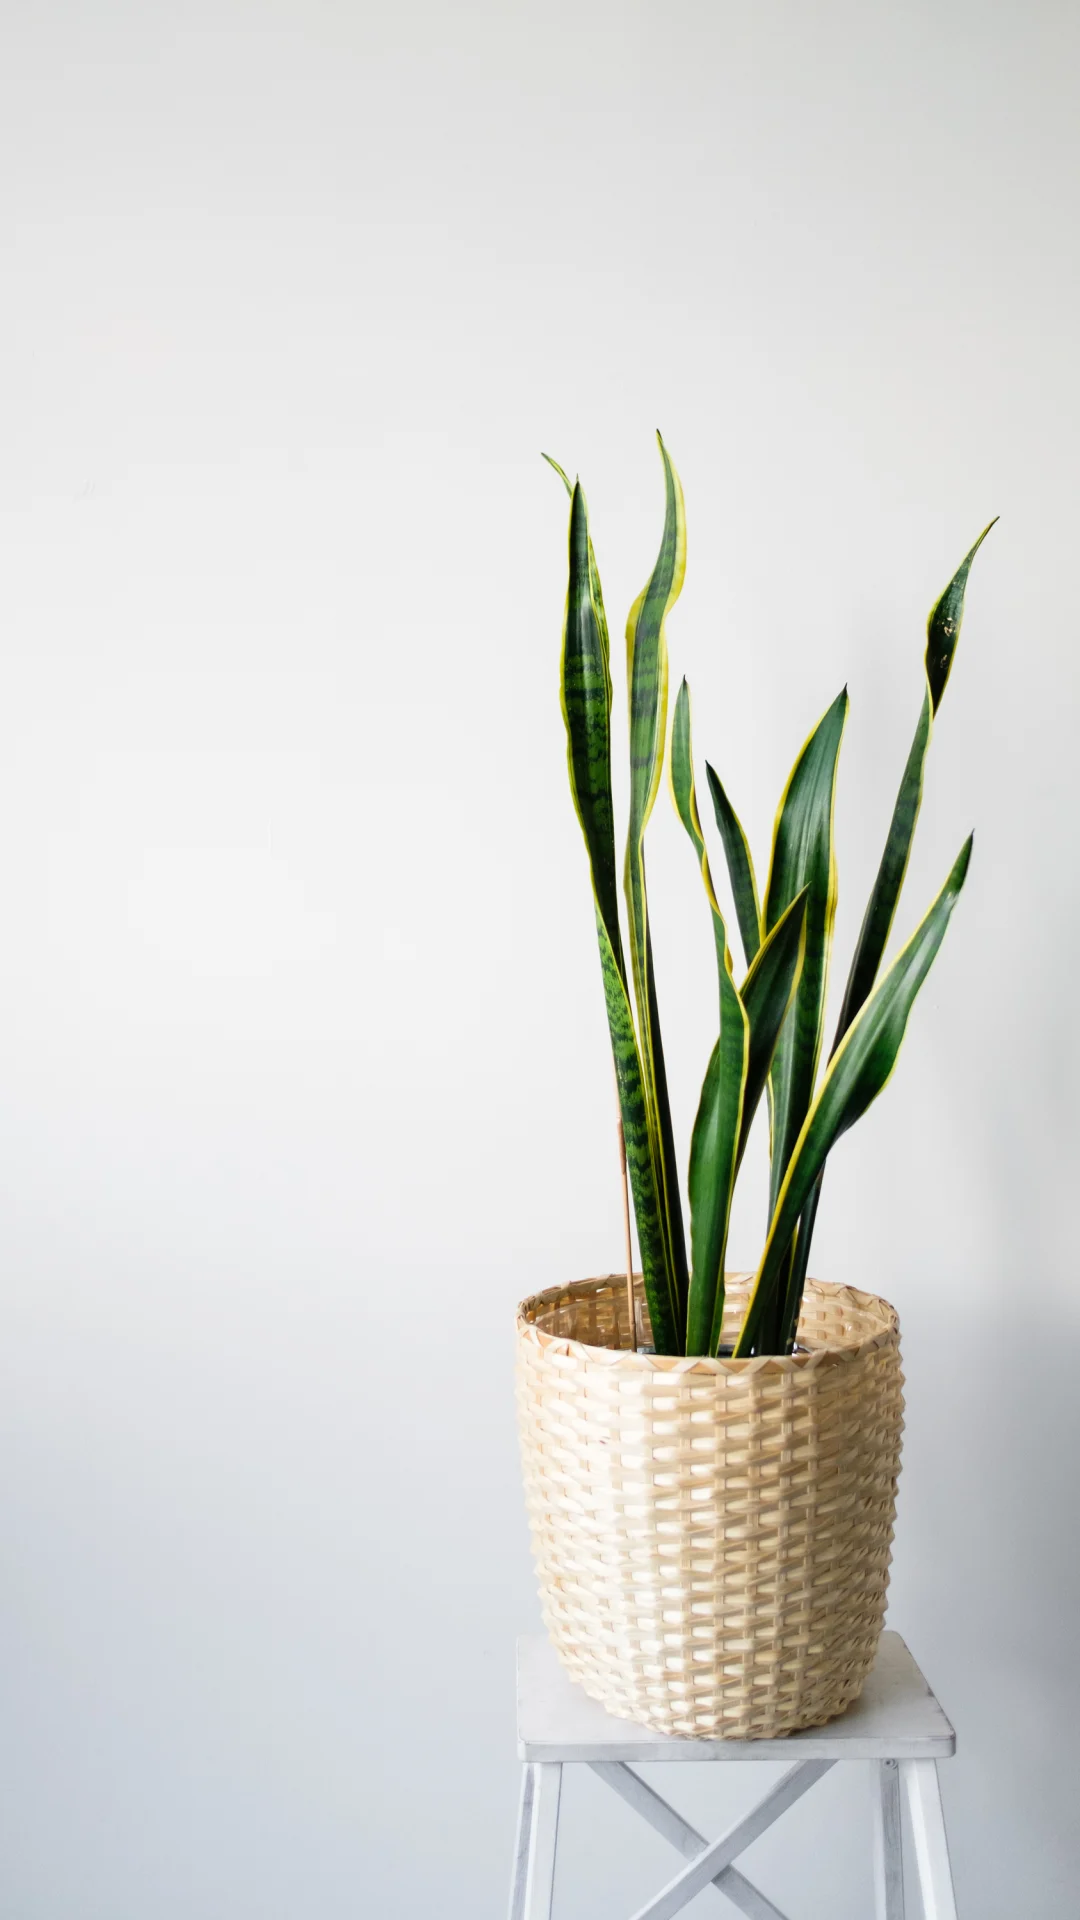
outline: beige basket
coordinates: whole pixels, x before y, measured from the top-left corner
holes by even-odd
[[[540,1293],[518,1311],[518,1405],[526,1494],[546,1627],[568,1672],[613,1714],[683,1736],[772,1737],[829,1721],[857,1697],[874,1658],[883,1620],[903,1422],[898,1319],[892,1307],[869,1293],[808,1281],[794,1356],[743,1360],[662,1357],[628,1351],[626,1279],[613,1276]],[[748,1275],[730,1275],[724,1323],[724,1343],[733,1341],[746,1306]]]

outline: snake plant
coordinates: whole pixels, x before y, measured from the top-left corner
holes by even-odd
[[[989,526],[972,547],[929,614],[921,711],[849,972],[832,1047],[821,1064],[837,885],[833,824],[837,767],[848,707],[846,688],[829,706],[800,751],[779,803],[764,894],[760,894],[747,838],[716,771],[706,766],[708,790],[724,856],[746,970],[738,981],[725,918],[714,883],[696,796],[688,683],[679,686],[669,738],[666,621],[684,582],[686,543],[683,493],[672,460],[658,435],[665,488],[664,527],[656,565],[628,617],[629,817],[623,872],[627,941],[622,938],[611,770],[612,687],[608,628],[583,491],[551,460],[570,494],[569,569],[560,681],[571,790],[588,853],[603,984],[644,1284],[656,1350],[663,1354],[716,1355],[722,1334],[726,1242],[734,1187],[760,1096],[768,1098],[770,1152],[769,1227],[734,1352],[740,1356],[789,1353],[793,1348],[825,1163],[832,1146],[864,1113],[892,1075],[913,1003],[940,946],[969,866],[970,837],[917,930],[883,973],[882,963],[907,867],[922,796],[925,760],[959,637],[969,570]],[[645,836],[666,760],[675,808],[693,847],[710,915],[717,965],[718,1037],[707,1064],[688,1154],[689,1247],[686,1240],[660,1026],[646,883]]]

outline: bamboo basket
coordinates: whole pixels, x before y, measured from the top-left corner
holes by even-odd
[[[857,1698],[874,1657],[883,1621],[903,1421],[898,1319],[891,1305],[865,1292],[808,1280],[794,1356],[747,1359],[671,1358],[629,1351],[626,1276],[611,1276],[546,1291],[523,1302],[517,1319],[517,1393],[525,1488],[545,1624],[567,1672],[614,1715],[684,1737],[767,1738],[826,1723]],[[745,1308],[750,1276],[728,1275],[723,1342],[733,1343]],[[638,1281],[638,1316],[651,1338]]]

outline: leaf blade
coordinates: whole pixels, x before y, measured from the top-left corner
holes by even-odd
[[[598,908],[621,973],[625,973],[618,913],[618,881],[610,771],[610,725],[611,691],[606,624],[599,617],[591,583],[595,566],[584,493],[579,483],[572,489],[569,534],[569,572],[560,682],[560,701],[566,730],[568,769],[573,799],[586,843]]]
[[[896,800],[883,854],[864,915],[849,972],[833,1045],[834,1051],[872,989],[886,947],[907,868],[922,797],[924,765],[932,727],[931,701],[927,690]]]
[[[583,491],[578,484],[571,489],[568,586],[560,678],[560,696],[566,732],[569,781],[589,860],[606,1011],[617,1083],[645,1289],[658,1353],[679,1352],[679,1321],[663,1214],[661,1180],[645,1078],[631,1010],[618,915],[618,883],[610,773],[610,720],[611,698],[607,629],[596,591],[598,580]]]
[[[745,1093],[738,1157],[741,1161],[757,1106],[766,1084],[778,1039],[796,991],[805,953],[805,927],[808,889],[802,889],[763,942],[739,992],[748,1017],[750,1039]]]
[[[973,560],[997,520],[991,521],[969,550],[928,615],[924,669],[926,683],[921,711],[896,799],[881,860],[862,923],[846,986],[833,1046],[837,1046],[873,986],[888,942],[908,865],[923,794],[925,764],[935,719],[949,678],[962,625],[967,584]]]
[[[978,537],[931,610],[927,622],[927,642],[925,662],[928,689],[935,717],[940,705],[950,673],[961,628],[968,577],[975,557],[997,520],[996,515]]]
[[[706,772],[716,823],[721,835],[747,967],[752,965],[762,940],[761,910],[752,858],[747,837],[718,776],[712,766],[706,763]]]
[[[837,889],[833,826],[837,761],[846,721],[848,704],[846,687],[815,726],[797,757],[777,812],[763,922],[769,932],[799,892],[808,888],[804,958],[792,1013],[780,1036],[770,1078],[773,1123],[770,1205],[772,1211],[796,1140],[810,1105],[819,1058]]]
[[[746,1051],[745,1018],[733,982],[722,996],[720,1031],[708,1064],[692,1132],[688,1176],[691,1228],[691,1254],[685,1354],[715,1356],[720,1337],[724,1303],[724,1267],[739,1138]]]
[[[625,983],[598,909],[596,916],[606,1008],[618,1090],[628,1173],[633,1198],[644,1285],[656,1353],[672,1355],[682,1351],[679,1324],[669,1280],[662,1205],[652,1131],[636,1033]]]
[[[696,853],[712,921],[718,973],[719,1035],[707,1067],[691,1138],[688,1180],[691,1228],[685,1350],[687,1354],[716,1354],[722,1324],[724,1300],[724,1267],[732,1199],[743,1134],[744,1100],[750,1054],[750,1022],[734,981],[724,919],[717,903],[698,809],[693,769],[690,693],[684,678],[677,697],[672,727],[670,773],[674,805]]]
[[[680,594],[685,572],[686,532],[682,487],[661,437],[657,435],[665,483],[665,514],[660,550],[648,582],[631,609],[626,629],[630,748],[630,804],[624,875],[632,975],[637,1006],[643,1068],[652,1129],[661,1177],[661,1191],[668,1259],[679,1324],[683,1325],[688,1287],[688,1270],[683,1219],[678,1190],[677,1166],[658,1011],[651,932],[649,928],[643,838],[660,783],[665,745],[668,687],[666,617]]]
[[[700,871],[711,913],[719,973],[731,970],[725,923],[716,895],[700,820],[693,769],[691,705],[688,683],[684,676],[676,701],[672,724],[669,769],[672,796],[676,811],[697,854]]]
[[[736,1351],[740,1356],[752,1351],[772,1286],[779,1272],[800,1215],[809,1198],[831,1147],[865,1112],[882,1091],[894,1071],[913,1003],[940,947],[967,874],[972,845],[969,837],[928,913],[853,1022],[832,1059],[796,1143],[773,1214]]]
[[[950,674],[963,618],[967,584],[973,560],[996,521],[995,516],[973,544],[928,615],[924,669],[926,685],[918,722],[898,791],[883,853],[863,918],[849,971],[832,1048],[834,1052],[873,988],[888,943],[907,870],[923,796],[925,765],[936,715]],[[820,1197],[822,1174],[818,1179],[799,1221],[783,1319],[790,1338],[794,1337]]]

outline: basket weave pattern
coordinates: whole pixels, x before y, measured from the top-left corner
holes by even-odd
[[[865,1292],[808,1281],[794,1356],[741,1360],[653,1356],[628,1350],[626,1280],[613,1276],[544,1292],[524,1302],[518,1313],[518,1405],[526,1494],[545,1623],[567,1671],[615,1715],[685,1737],[771,1737],[829,1721],[857,1697],[874,1658],[883,1620],[903,1422],[898,1319],[890,1305]],[[746,1305],[748,1276],[730,1275],[722,1340],[733,1342]]]

